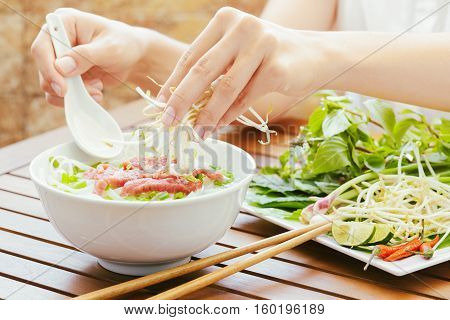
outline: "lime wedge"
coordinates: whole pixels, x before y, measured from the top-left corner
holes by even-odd
[[[372,237],[375,231],[375,225],[370,223],[360,222],[350,222],[334,221],[332,225],[332,234],[334,238],[340,245],[347,246],[360,246],[368,243],[368,242]]]
[[[375,231],[372,237],[369,241],[368,243],[371,244],[386,243],[391,239],[393,235],[391,226],[384,224],[375,224]]]

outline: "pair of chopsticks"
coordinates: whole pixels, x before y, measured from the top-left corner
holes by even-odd
[[[111,299],[132,292],[142,289],[149,286],[218,264],[268,247],[270,248],[253,255],[250,257],[232,264],[179,286],[161,293],[150,298],[147,300],[155,300],[176,299],[205,287],[256,264],[297,246],[331,230],[331,222],[327,221],[320,222],[301,229],[290,231],[246,245],[242,247],[233,249],[188,263],[183,265],[138,278],[116,285],[79,296],[72,299],[82,300]]]

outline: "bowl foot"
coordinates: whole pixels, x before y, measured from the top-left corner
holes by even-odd
[[[159,271],[167,269],[188,263],[191,259],[191,256],[183,259],[173,261],[165,263],[149,264],[138,264],[126,263],[114,262],[101,259],[98,259],[98,263],[104,268],[110,271],[121,274],[135,276],[142,276],[158,272]]]

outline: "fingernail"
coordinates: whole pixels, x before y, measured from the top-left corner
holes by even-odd
[[[196,132],[201,139],[203,139],[203,137],[205,130],[203,126],[198,125],[194,127],[195,132]]]
[[[63,97],[62,93],[62,89],[61,88],[57,83],[53,82],[52,81],[51,86],[54,91],[58,96]]]
[[[162,122],[163,122],[165,126],[169,127],[173,122],[175,118],[175,111],[172,106],[168,106],[165,111],[162,117]]]
[[[160,95],[157,97],[157,101],[163,103],[167,102],[166,101],[166,99],[164,95]]]
[[[100,91],[103,90],[103,82],[99,79],[95,79],[90,81],[89,82],[88,84],[94,88],[100,90]]]
[[[214,128],[208,128],[208,130],[205,130],[204,134],[203,135],[203,140],[205,140],[211,136],[214,130]]]
[[[75,60],[71,57],[70,56],[66,56],[56,60],[55,63],[64,74],[68,74],[72,72],[76,69],[76,64]]]
[[[97,102],[100,102],[102,99],[102,95],[100,94],[96,94],[98,93],[92,95],[93,99]]]

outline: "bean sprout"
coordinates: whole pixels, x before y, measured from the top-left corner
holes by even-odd
[[[331,214],[335,215],[335,219],[373,222],[387,224],[393,227],[394,235],[389,243],[393,245],[408,241],[423,234],[426,239],[438,234],[448,234],[450,229],[450,186],[440,181],[432,169],[430,163],[425,159],[421,159],[418,148],[414,143],[408,143],[401,151],[398,162],[397,175],[378,174],[378,179],[369,183],[362,183],[374,178],[369,174],[366,179],[358,177],[346,183],[336,190],[337,195],[352,188],[359,193],[355,201],[343,203],[333,209]],[[402,170],[401,164],[402,158],[406,156],[409,151],[414,155],[414,159],[417,163],[418,176],[407,175]],[[423,160],[431,175],[427,176],[422,164]]]

